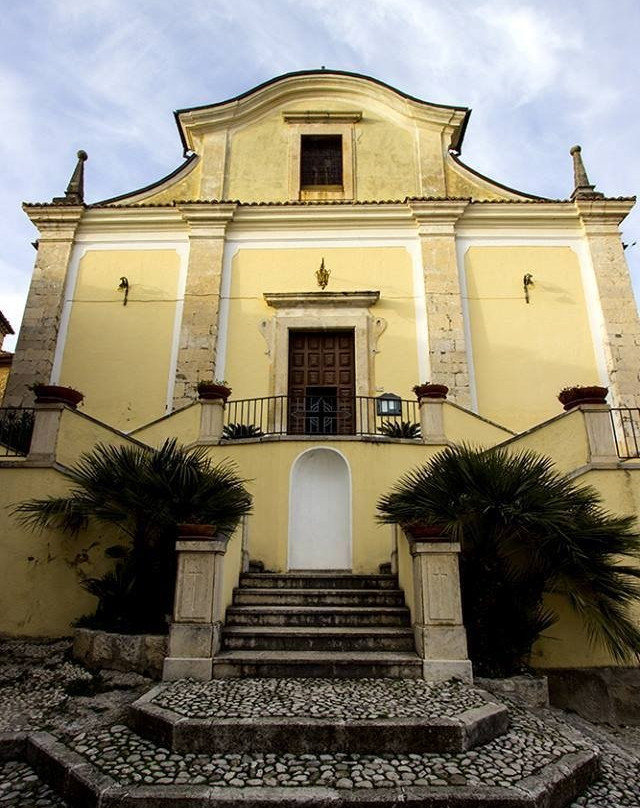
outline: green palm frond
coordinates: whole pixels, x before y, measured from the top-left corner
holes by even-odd
[[[172,594],[175,577],[175,541],[178,522],[215,523],[222,532],[231,533],[242,517],[251,512],[252,499],[234,466],[227,462],[216,464],[209,458],[207,446],[187,449],[170,438],[157,450],[142,446],[120,446],[99,444],[90,452],[83,454],[68,474],[73,486],[67,497],[28,500],[14,507],[12,513],[26,526],[33,529],[56,528],[75,534],[93,522],[116,527],[126,545],[116,550],[110,549],[107,554],[120,559],[114,570],[102,578],[86,581],[84,585],[99,598],[98,611],[103,622],[106,603],[117,624],[131,626],[141,622],[157,625],[171,608]],[[135,593],[129,592],[135,580]]]
[[[485,582],[487,587],[495,586],[497,576],[503,582],[509,597],[516,602],[522,592],[531,589],[531,610],[539,609],[539,600],[545,592],[562,593],[584,621],[591,642],[602,642],[617,661],[627,660],[640,652],[640,632],[629,615],[629,605],[640,596],[640,537],[634,516],[613,516],[603,508],[600,496],[592,487],[579,485],[556,471],[551,460],[530,451],[510,452],[504,448],[482,451],[464,445],[448,448],[432,457],[425,465],[406,473],[378,503],[379,521],[386,523],[424,523],[437,526],[462,544],[463,588],[470,578],[486,565],[493,573]],[[548,628],[553,617],[547,613],[539,625]],[[473,605],[467,602],[466,624]]]

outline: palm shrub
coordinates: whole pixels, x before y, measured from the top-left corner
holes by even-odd
[[[175,542],[178,523],[191,522],[217,525],[219,531],[230,535],[240,518],[251,511],[251,498],[233,467],[227,463],[214,464],[208,456],[206,447],[186,448],[170,438],[157,450],[142,446],[115,446],[99,444],[90,452],[82,455],[76,465],[67,472],[74,485],[67,496],[28,500],[16,506],[13,512],[25,526],[34,529],[57,528],[74,535],[94,523],[115,526],[123,542],[108,549],[107,554],[116,559],[115,568],[102,577],[85,579],[82,585],[99,599],[96,614],[82,622],[106,629],[131,632],[166,631],[166,615],[171,613],[175,580]]]
[[[421,467],[406,474],[378,504],[380,522],[407,524],[420,522],[439,527],[444,535],[461,544],[460,569],[464,619],[468,636],[470,657],[478,675],[497,676],[511,675],[525,668],[534,641],[559,618],[543,604],[545,593],[560,593],[583,619],[591,643],[602,642],[617,662],[627,662],[640,654],[640,630],[630,616],[629,607],[640,594],[640,539],[633,516],[615,516],[605,511],[599,494],[591,487],[577,485],[554,469],[551,460],[528,450],[512,454],[505,449],[483,451],[464,446],[446,448]]]

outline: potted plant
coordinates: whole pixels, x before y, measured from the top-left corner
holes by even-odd
[[[197,385],[198,397],[206,400],[221,399],[226,402],[232,391],[225,380],[216,380],[200,380]]]
[[[605,404],[609,388],[595,385],[593,386],[582,386],[578,385],[564,388],[559,394],[558,398],[563,405],[565,412],[582,404]]]
[[[59,403],[64,404],[74,409],[83,399],[85,395],[71,387],[58,385],[51,385],[37,382],[32,385],[30,389],[34,392],[36,403]]]
[[[435,383],[424,382],[424,383],[416,385],[412,388],[419,402],[421,398],[439,399],[445,399],[448,393],[449,389],[446,385],[434,384]]]
[[[449,540],[444,534],[442,527],[431,525],[424,522],[414,521],[415,522],[403,523],[401,526],[404,532],[411,538],[415,540],[422,540],[427,539],[432,541],[440,539],[447,541]]]

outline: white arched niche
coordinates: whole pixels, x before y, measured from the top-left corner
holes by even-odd
[[[336,450],[322,447],[315,447],[301,453],[292,464],[290,481],[289,554],[288,566],[290,570],[350,570],[352,565],[351,554],[351,477],[349,465],[344,456]]]

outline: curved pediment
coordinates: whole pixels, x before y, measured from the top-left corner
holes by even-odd
[[[231,99],[213,104],[179,110],[174,113],[185,149],[194,150],[199,135],[221,128],[246,124],[288,103],[306,104],[311,116],[320,113],[324,102],[347,102],[359,99],[367,105],[382,106],[388,114],[397,115],[413,122],[446,130],[449,136],[449,148],[459,151],[470,110],[464,107],[436,104],[420,100],[402,92],[379,80],[360,74],[341,71],[315,70],[290,73],[272,79]]]
[[[232,200],[242,203],[377,202],[400,201],[411,198],[490,200],[526,200],[532,197],[479,174],[458,159],[470,112],[469,108],[422,101],[368,76],[340,71],[318,70],[291,73],[276,77],[233,98],[213,104],[178,110],[175,115],[187,161],[177,170],[152,185],[106,201],[102,204],[170,204],[183,201]],[[332,158],[337,168],[337,180],[306,183],[302,164],[310,140],[336,141]]]

